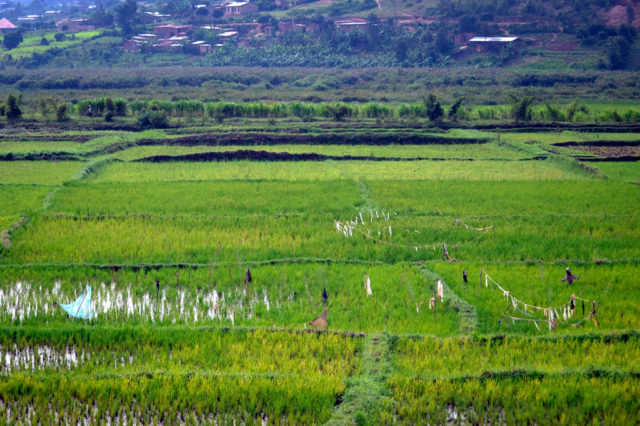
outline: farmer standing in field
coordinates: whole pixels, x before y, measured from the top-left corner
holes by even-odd
[[[568,285],[570,285],[572,284],[574,280],[578,280],[579,278],[571,273],[571,272],[570,268],[567,267],[565,271],[566,276],[560,281],[567,281]]]

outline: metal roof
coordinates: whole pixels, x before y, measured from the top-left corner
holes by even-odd
[[[474,37],[469,40],[469,42],[512,42],[518,39],[518,37],[512,37]]]

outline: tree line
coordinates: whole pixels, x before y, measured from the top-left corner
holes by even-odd
[[[584,105],[577,101],[561,106],[555,106],[547,102],[541,103],[534,97],[511,94],[507,105],[486,106],[476,105],[464,105],[464,97],[457,98],[448,106],[434,93],[425,93],[419,102],[394,104],[374,102],[359,103],[329,102],[312,103],[308,102],[206,102],[195,100],[164,101],[160,100],[128,100],[121,98],[104,97],[81,100],[75,104],[57,100],[53,98],[39,98],[31,112],[33,118],[39,117],[44,120],[66,121],[73,114],[79,119],[99,118],[109,122],[118,117],[132,117],[142,128],[157,128],[168,127],[170,118],[210,119],[222,124],[226,119],[254,118],[271,120],[294,117],[303,121],[322,119],[341,121],[352,119],[400,120],[409,119],[426,119],[432,122],[482,120],[500,120],[558,122],[640,122],[640,110],[629,109],[619,112],[615,109],[600,111],[591,111]],[[22,120],[24,107],[22,95],[9,94],[4,103],[0,103],[0,117],[4,116],[9,121]]]

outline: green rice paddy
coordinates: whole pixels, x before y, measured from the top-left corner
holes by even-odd
[[[96,423],[393,424],[496,423],[634,424],[638,422],[640,299],[637,282],[640,273],[638,161],[580,163],[574,151],[553,145],[566,141],[639,140],[634,133],[528,133],[452,130],[439,143],[398,145],[262,143],[217,144],[210,141],[230,129],[193,127],[180,145],[169,131],[69,133],[47,140],[46,134],[4,135],[0,144],[0,232],[0,423]],[[337,156],[392,157],[398,160],[264,161],[250,160],[151,162],[147,157],[247,150]],[[86,321],[69,318],[58,306],[82,296],[90,284],[96,318]],[[316,331],[310,323],[327,305],[328,331]],[[449,144],[445,138],[484,138],[482,143]],[[555,325],[537,308],[558,307]],[[569,285],[563,280],[567,266],[579,279]],[[362,130],[344,127],[336,135],[357,134]],[[12,161],[28,153],[33,161]],[[443,297],[436,294],[442,279]]]

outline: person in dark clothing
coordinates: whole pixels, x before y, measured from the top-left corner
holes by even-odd
[[[467,274],[466,270],[463,270],[463,280],[465,284],[468,282]]]
[[[322,300],[323,306],[325,306],[327,305],[328,297],[326,290],[326,289],[323,288],[322,295]]]
[[[157,309],[157,308],[159,300],[159,294],[160,284],[159,280],[156,279],[155,282],[157,291],[156,298],[156,311]]]
[[[574,280],[578,280],[579,278],[571,273],[571,272],[570,268],[566,268],[565,273],[565,278],[562,279],[561,282],[563,281],[567,281],[568,285],[570,285],[572,284]]]

